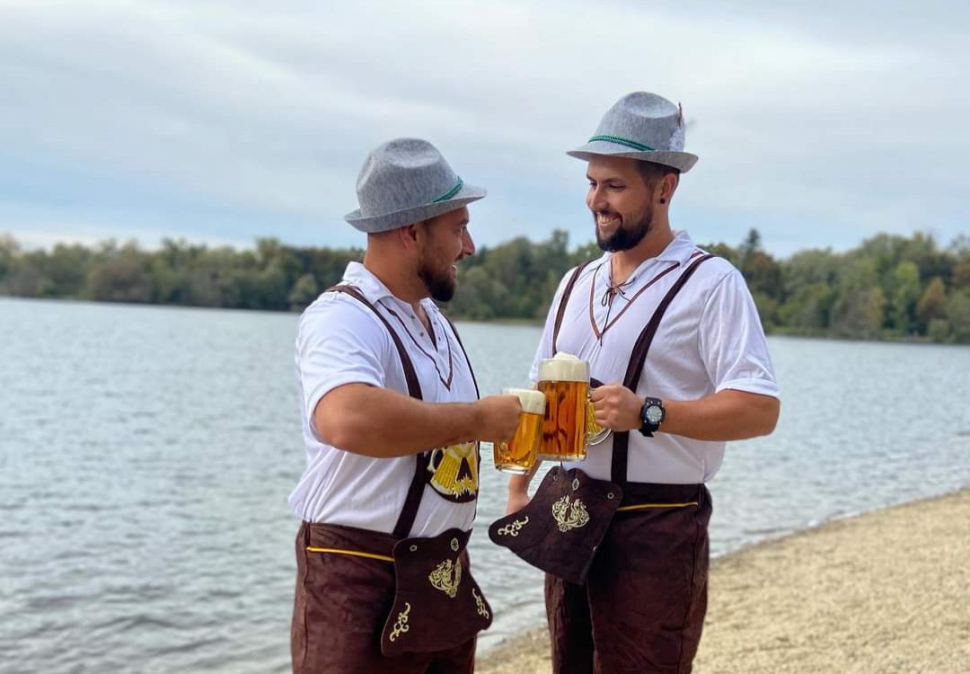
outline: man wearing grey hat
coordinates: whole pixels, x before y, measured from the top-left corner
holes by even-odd
[[[684,121],[680,107],[655,94],[635,91],[614,104],[587,143],[568,155],[587,161],[587,205],[593,215],[596,238],[605,255],[567,272],[554,298],[531,373],[535,381],[540,362],[562,351],[590,362],[590,378],[609,383],[591,392],[595,422],[613,432],[605,441],[589,448],[585,462],[566,462],[576,490],[597,482],[613,504],[602,524],[603,538],[593,546],[585,581],[578,585],[546,573],[546,601],[555,672],[689,673],[700,639],[707,601],[709,493],[705,485],[720,468],[726,442],[772,433],[779,413],[778,391],[761,323],[743,277],[728,261],[705,254],[683,231],[674,232],[669,221],[670,206],[682,176],[694,166],[698,156],[684,152]],[[527,506],[529,475],[510,480],[509,513]],[[559,540],[564,547],[576,533],[564,530]],[[589,517],[599,511],[587,502]]]
[[[485,196],[485,190],[464,183],[432,144],[419,139],[398,139],[380,145],[367,157],[356,184],[360,207],[345,219],[368,237],[364,263],[349,263],[341,284],[322,294],[301,316],[295,349],[307,466],[288,503],[303,522],[296,540],[297,575],[291,643],[293,672],[469,672],[473,670],[476,633],[491,623],[491,609],[470,572],[466,547],[477,507],[479,442],[511,439],[521,409],[515,396],[479,397],[474,375],[455,329],[431,300],[448,301],[455,291],[457,262],[474,252],[467,205]]]

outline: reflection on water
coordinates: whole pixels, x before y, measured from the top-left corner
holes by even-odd
[[[293,540],[297,525],[284,502],[304,466],[292,361],[295,315],[0,299],[0,661],[5,672],[288,672],[288,635],[294,577]],[[729,445],[724,467],[711,485],[715,501],[711,548],[718,554],[829,519],[970,485],[969,348],[771,339],[771,348],[783,393],[782,419],[773,437]],[[487,540],[487,524],[504,514],[505,477],[493,470],[490,447],[483,447],[482,498],[471,548],[477,576],[496,610],[496,621],[480,642],[487,649],[518,627],[538,625],[543,618],[540,574]],[[538,328],[467,324],[460,326],[484,394],[524,384],[539,335]]]

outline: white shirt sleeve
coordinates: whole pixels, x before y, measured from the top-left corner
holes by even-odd
[[[710,293],[701,315],[698,342],[701,357],[717,392],[730,389],[771,396],[779,398],[779,392],[759,315],[743,277],[738,270],[732,268]]]
[[[538,370],[542,361],[553,357],[552,348],[552,339],[556,317],[565,287],[574,272],[574,267],[562,278],[554,296],[548,312],[542,336],[539,342],[529,376],[530,381],[535,384],[538,380]]]
[[[307,310],[300,319],[296,347],[298,372],[301,382],[305,409],[311,432],[317,437],[314,421],[315,407],[327,393],[343,385],[357,383],[379,386],[385,386],[387,355],[393,346],[385,327],[371,311],[352,298],[334,297],[323,301]]]

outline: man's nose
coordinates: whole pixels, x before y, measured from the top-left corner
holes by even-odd
[[[462,253],[463,257],[473,255],[476,249],[474,242],[470,233],[466,231],[463,235],[462,240]]]

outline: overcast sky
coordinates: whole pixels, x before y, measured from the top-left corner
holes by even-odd
[[[382,2],[0,0],[0,230],[31,246],[134,238],[150,248],[164,237],[249,247],[257,237],[274,236],[294,245],[363,246],[366,238],[341,219],[356,207],[355,180],[367,151],[390,137],[417,136],[433,141],[467,182],[487,186],[490,196],[472,206],[472,233],[479,244],[493,245],[519,235],[543,241],[555,227],[568,230],[575,245],[592,239],[592,222],[584,203],[585,165],[563,153],[589,138],[606,109],[630,90],[650,90],[682,103],[689,125],[685,148],[701,156],[697,166],[683,178],[670,215],[675,228],[688,230],[696,241],[738,243],[750,227],[758,227],[766,250],[782,257],[808,247],[851,248],[877,232],[931,231],[943,245],[970,228],[970,195],[965,165],[970,149],[970,2],[770,2],[697,3],[392,0]]]

